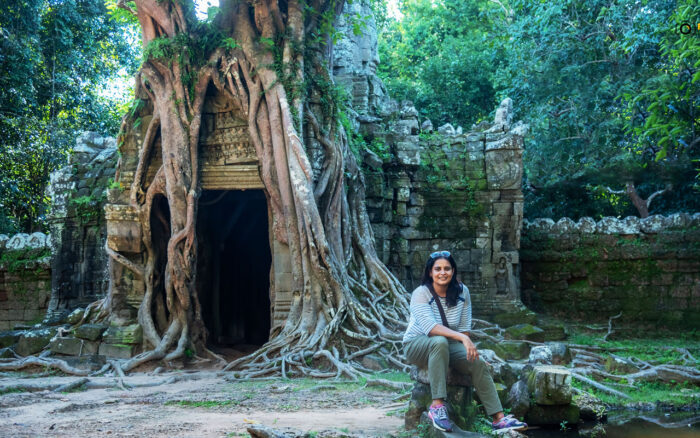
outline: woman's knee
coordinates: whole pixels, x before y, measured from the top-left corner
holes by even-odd
[[[430,348],[432,352],[449,352],[449,344],[447,338],[443,336],[434,336],[430,338],[431,342]]]

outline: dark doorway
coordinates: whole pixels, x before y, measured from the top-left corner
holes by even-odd
[[[209,333],[209,343],[211,347],[230,347],[248,349],[243,346],[260,346],[268,340],[270,327],[270,302],[269,297],[271,258],[268,230],[268,214],[266,198],[262,190],[205,190],[200,198],[197,223],[198,247],[197,285],[199,298],[202,308],[202,316]]]

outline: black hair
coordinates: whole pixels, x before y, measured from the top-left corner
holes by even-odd
[[[448,307],[456,306],[457,300],[462,291],[462,285],[457,279],[457,271],[458,273],[457,265],[454,259],[451,255],[448,256],[440,255],[436,257],[429,257],[425,267],[422,280],[422,284],[431,289],[433,280],[430,274],[436,261],[440,259],[446,259],[452,267],[453,275],[447,289],[446,299]]]

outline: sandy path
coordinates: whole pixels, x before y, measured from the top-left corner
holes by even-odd
[[[403,424],[403,415],[386,415],[406,405],[391,401],[397,394],[392,392],[341,384],[336,388],[314,390],[315,383],[291,381],[248,383],[230,383],[213,373],[197,373],[196,379],[125,391],[113,388],[67,393],[40,392],[30,393],[8,393],[0,396],[0,435],[11,437],[73,437],[77,436],[150,437],[209,437],[248,436],[244,429],[251,424],[258,423],[277,428],[289,427],[304,431],[334,430],[367,436],[394,436]],[[161,380],[168,376],[137,375],[129,378],[127,383],[132,385]],[[22,379],[33,382],[68,382],[76,378],[54,377],[43,379]],[[0,387],[17,383],[18,379],[1,378]],[[91,380],[102,383],[115,382],[111,377]],[[325,385],[334,383],[323,381],[317,383]]]

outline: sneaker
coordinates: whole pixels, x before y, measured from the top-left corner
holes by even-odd
[[[496,423],[492,423],[492,427],[494,431],[500,432],[504,432],[509,430],[522,431],[527,430],[528,427],[527,424],[518,420],[511,415],[505,416]]]
[[[452,424],[448,417],[446,408],[444,404],[443,405],[431,406],[428,411],[428,416],[432,421],[435,428],[442,431],[451,432],[452,430]]]

